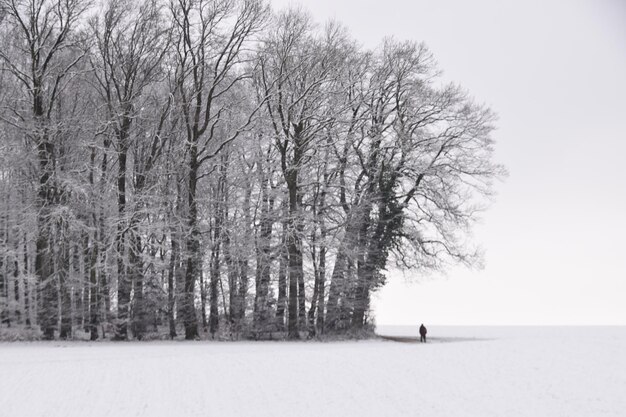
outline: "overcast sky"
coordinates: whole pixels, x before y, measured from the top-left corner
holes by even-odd
[[[499,114],[496,157],[511,173],[499,187],[497,199],[476,229],[475,238],[486,249],[486,268],[477,272],[454,267],[445,275],[419,276],[414,273],[391,274],[388,284],[375,297],[374,307],[378,324],[617,324],[626,325],[626,75],[626,0],[532,0],[518,1],[486,0],[305,0],[301,1],[271,0],[274,9],[300,3],[321,23],[331,18],[341,21],[365,47],[375,47],[385,35],[425,42],[433,52],[447,80],[457,82],[470,91],[477,101],[486,103]]]

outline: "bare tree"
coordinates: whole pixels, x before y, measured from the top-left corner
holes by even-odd
[[[54,208],[62,199],[63,189],[55,174],[55,161],[58,155],[57,142],[57,126],[52,115],[61,90],[65,88],[72,69],[76,67],[84,56],[74,32],[91,2],[86,0],[63,1],[59,0],[30,0],[26,1],[4,0],[0,4],[6,15],[5,20],[14,35],[11,52],[4,47],[0,52],[0,57],[10,72],[22,86],[24,92],[31,104],[30,110],[22,109],[14,115],[27,133],[28,138],[34,145],[37,156],[39,173],[37,200],[38,209],[35,270],[40,283],[40,297],[39,320],[46,339],[53,339],[60,306],[62,317],[61,337],[67,337],[72,329],[68,329],[67,312],[63,311],[64,303],[58,306],[58,288],[64,293],[67,289],[64,281],[55,286],[55,280],[63,280],[64,274],[58,275],[53,258],[51,243],[54,221]],[[20,54],[13,57],[12,52]]]
[[[92,63],[100,91],[108,113],[107,125],[111,131],[117,155],[117,196],[118,216],[116,242],[117,258],[117,278],[118,282],[117,299],[118,319],[116,333],[116,339],[126,339],[130,308],[132,282],[141,279],[140,251],[142,246],[134,223],[128,220],[134,216],[128,213],[128,157],[134,143],[141,134],[133,134],[133,125],[141,110],[144,91],[162,77],[162,62],[168,50],[169,40],[169,29],[162,22],[161,8],[155,0],[146,0],[139,2],[124,0],[109,0],[105,7],[102,22],[96,17],[91,24],[92,32],[96,40],[96,53],[92,55]],[[140,191],[145,185],[145,169],[151,167],[159,151],[160,131],[154,135],[154,145],[143,167],[139,168],[136,186]],[[165,113],[158,123],[162,129]],[[126,261],[127,257],[133,258],[131,263]],[[169,107],[169,98],[167,103],[166,112]],[[135,295],[140,296],[140,290]]]
[[[425,268],[435,266],[446,259],[471,263],[477,260],[475,250],[461,244],[458,238],[459,231],[467,228],[476,218],[478,207],[470,202],[489,193],[492,181],[504,172],[500,166],[491,162],[492,142],[490,135],[494,118],[489,110],[473,103],[462,90],[453,85],[440,86],[437,82],[438,72],[431,54],[424,45],[386,41],[375,60],[362,93],[365,123],[352,146],[355,161],[360,161],[354,173],[344,239],[347,257],[337,256],[332,283],[349,287],[342,295],[351,315],[340,314],[330,326],[346,326],[349,317],[351,327],[359,329],[365,324],[369,307],[370,292],[384,283],[384,270],[391,255],[402,265]],[[346,267],[353,263],[354,275],[346,275]],[[328,307],[337,305],[337,294]],[[409,247],[414,260],[405,256]]]
[[[195,284],[199,276],[201,264],[201,246],[198,219],[197,189],[204,163],[216,156],[223,147],[237,138],[250,123],[257,110],[252,109],[239,126],[232,126],[230,130],[218,130],[225,124],[224,117],[240,104],[231,93],[250,76],[246,71],[244,50],[255,34],[262,28],[267,10],[262,2],[253,0],[235,1],[230,0],[206,1],[171,0],[170,4],[171,14],[175,22],[178,95],[185,128],[185,145],[187,150],[188,182],[188,212],[185,250],[187,262],[183,300],[185,331],[185,337],[190,340],[198,336],[197,323],[194,299]],[[217,137],[217,131],[229,132],[226,137]]]
[[[299,327],[306,327],[302,237],[304,229],[302,210],[303,191],[301,174],[320,138],[320,134],[332,119],[327,110],[328,99],[333,95],[338,70],[343,60],[335,39],[340,33],[331,26],[325,38],[320,39],[315,37],[309,16],[297,10],[290,10],[278,16],[276,33],[265,41],[265,49],[259,53],[261,72],[258,81],[264,90],[270,93],[266,105],[266,111],[275,135],[275,143],[280,155],[280,164],[287,189],[289,214],[287,221],[286,245],[288,254],[289,299],[288,304],[288,330],[290,338],[299,338]]]

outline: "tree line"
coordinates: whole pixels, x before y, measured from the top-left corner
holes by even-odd
[[[424,44],[386,39],[374,51],[361,47],[337,21],[317,25],[305,11],[295,8],[275,12],[259,0],[0,0],[0,317],[3,324],[40,328],[44,339],[69,338],[82,327],[92,338],[142,339],[156,327],[168,328],[170,337],[198,338],[202,333],[260,337],[275,332],[291,338],[358,331],[372,322],[370,295],[385,283],[385,271],[393,267],[421,272],[460,262],[470,265],[480,261],[480,252],[471,241],[471,229],[503,168],[493,161],[494,113],[457,85],[445,83],[430,51]]]

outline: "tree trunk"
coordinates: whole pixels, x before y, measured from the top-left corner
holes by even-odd
[[[91,304],[90,299],[91,281],[90,277],[91,265],[91,258],[89,249],[90,247],[90,238],[88,233],[84,232],[82,242],[82,248],[77,245],[76,247],[76,251],[79,256],[80,261],[79,273],[82,280],[82,299],[83,308],[81,314],[81,325],[86,333],[90,331]],[[87,218],[85,222],[90,223],[91,219]]]
[[[210,316],[208,321],[207,318],[206,310],[207,304],[207,287],[203,272],[201,269],[200,274],[200,283],[199,281],[200,289],[200,299],[201,305],[200,307],[202,323],[202,328],[205,333],[209,328],[209,322],[212,320]]]
[[[371,277],[371,265],[369,262],[367,250],[369,242],[369,238],[368,234],[370,229],[370,221],[369,216],[372,206],[369,202],[365,204],[364,213],[359,217],[360,222],[358,239],[357,266],[357,279],[354,297],[352,304],[353,309],[351,323],[352,327],[356,329],[362,328],[366,307],[366,299],[368,298],[369,284]]]
[[[179,252],[179,246],[178,239],[174,237],[175,232],[172,232],[171,237],[171,250],[170,261],[168,271],[168,307],[167,311],[169,328],[169,335],[172,340],[177,336],[175,318],[175,270],[180,267]]]
[[[316,332],[323,332],[325,320],[325,291],[326,269],[326,255],[327,249],[325,245],[320,248],[319,275],[318,292],[317,311]]]
[[[331,278],[327,307],[325,329],[327,331],[332,331],[337,328],[340,317],[340,299],[344,293],[343,289],[346,279],[345,275],[346,265],[346,255],[344,247],[340,245],[336,258]]]
[[[228,306],[225,305],[224,307],[228,314],[228,318],[231,324],[234,325],[237,317],[237,296],[238,292],[237,290],[238,282],[237,278],[238,274],[238,262],[236,262],[236,257],[231,246],[229,233],[227,231],[223,237],[225,260],[227,267],[227,274],[229,295],[228,300]]]
[[[114,338],[116,340],[127,340],[128,336],[128,328],[130,308],[130,297],[132,285],[131,278],[125,261],[126,255],[126,224],[126,178],[127,168],[128,132],[131,122],[129,117],[124,117],[122,124],[118,132],[118,162],[117,185],[118,211],[118,219],[116,240],[117,258],[117,319]]]
[[[241,322],[244,318],[246,309],[248,292],[249,278],[248,276],[249,272],[249,266],[247,258],[241,258],[238,262],[239,278],[238,287],[237,304],[237,308],[236,317],[239,327],[241,324]]]
[[[72,321],[71,306],[72,304],[69,279],[69,266],[67,261],[70,256],[69,243],[70,241],[67,232],[66,223],[57,225],[56,233],[59,233],[61,242],[56,252],[56,267],[58,278],[58,286],[60,294],[59,299],[60,307],[59,311],[60,317],[60,329],[59,338],[66,340],[72,338]]]
[[[53,147],[45,134],[47,127],[40,126],[39,130],[44,133],[43,137],[38,138],[38,153],[40,173],[39,179],[37,224],[38,230],[36,245],[35,272],[39,281],[39,297],[38,320],[45,340],[54,340],[54,334],[58,319],[58,289],[53,268],[53,261],[51,255],[50,241],[51,237],[50,230],[50,215],[51,207],[54,203],[54,187],[51,183],[54,170],[53,157]],[[41,87],[35,86],[34,111],[35,118],[43,117],[43,110],[41,99],[37,94]]]
[[[98,286],[97,290],[98,306],[98,310],[102,309],[102,317],[98,317],[98,321],[109,323],[111,315],[111,300],[108,269],[106,265],[107,235],[104,210],[98,206],[97,233],[97,238],[95,241],[97,255],[96,262],[98,266]],[[103,202],[107,186],[108,160],[108,150],[111,145],[111,139],[105,137],[103,141],[103,153],[101,167],[101,176],[99,182],[99,202]],[[102,338],[106,337],[103,325],[103,333]]]
[[[269,294],[271,259],[271,240],[273,223],[273,219],[271,213],[274,201],[268,194],[268,180],[264,177],[261,183],[261,210],[259,231],[257,235],[256,252],[256,290],[254,310],[254,326],[255,330],[260,331],[267,329],[270,323],[269,302]]]
[[[311,239],[311,255],[314,272],[314,284],[313,295],[311,300],[311,304],[309,309],[308,314],[307,328],[310,336],[315,335],[315,316],[317,305],[318,294],[319,288],[319,266],[317,256],[317,246],[316,232],[314,229]]]
[[[214,251],[212,255],[210,282],[210,291],[209,289],[210,298],[209,333],[210,331],[212,338],[219,329],[219,312],[218,307],[219,293],[218,284],[219,286],[220,263],[219,259],[220,255],[219,242],[217,242],[214,247]]]
[[[198,175],[198,157],[197,146],[194,142],[190,148],[189,178],[188,181],[188,203],[187,236],[185,245],[187,262],[184,283],[184,291],[181,298],[182,298],[183,321],[185,329],[185,339],[192,340],[198,337],[198,327],[195,303],[195,286],[199,273],[199,269],[201,260],[200,255],[200,234],[197,223],[198,221],[198,211],[196,195],[197,191]]]
[[[353,251],[356,244],[357,234],[358,229],[353,215],[349,213],[346,223],[347,223],[346,230],[338,249],[331,278],[325,321],[325,331],[333,331],[341,329],[347,324],[344,321],[347,314],[347,308],[346,304],[351,285],[349,272],[350,268],[350,263],[349,254]]]
[[[227,200],[226,195],[226,180],[228,159],[226,155],[222,156],[219,170],[220,174],[218,179],[214,197],[214,212],[215,214],[213,232],[212,230],[213,245],[211,253],[210,294],[210,307],[209,330],[213,338],[219,327],[219,311],[218,307],[219,293],[218,287],[220,276],[221,246],[223,235],[223,224],[225,220]],[[232,269],[229,270],[230,311],[229,315],[232,320],[233,315],[234,301],[236,292],[233,291],[234,277]],[[226,244],[226,249],[229,253],[229,258],[231,249],[229,244]]]
[[[236,318],[238,327],[241,327],[241,322],[244,320],[247,303],[247,299],[249,282],[249,253],[247,240],[243,240],[242,250],[238,258],[238,266],[239,278],[237,286],[237,299]],[[245,182],[245,194],[242,208],[244,221],[244,236],[252,236],[256,234],[250,228],[252,223],[251,208],[251,202],[252,186],[251,182]]]
[[[129,262],[132,269],[133,294],[132,307],[131,329],[134,337],[139,340],[142,340],[147,330],[148,314],[145,303],[144,294],[144,276],[142,256],[142,244],[141,237],[138,235],[137,224],[132,224],[130,230],[131,234],[129,238]],[[135,223],[133,220],[131,223]]]
[[[93,239],[88,249],[89,265],[89,279],[90,287],[89,306],[90,316],[89,320],[90,340],[97,340],[98,336],[98,332],[97,327],[99,323],[99,302],[98,291],[97,262],[99,254],[98,249],[97,239]]]
[[[295,339],[299,338],[299,321],[298,319],[299,307],[298,289],[300,284],[303,279],[303,262],[301,248],[301,243],[299,219],[297,183],[297,173],[294,171],[289,177],[288,185],[289,195],[289,215],[287,223],[288,232],[287,235],[288,267],[289,290],[288,297],[288,338]]]
[[[25,323],[26,327],[29,328],[31,327],[33,318],[33,310],[31,300],[31,295],[32,287],[28,277],[30,276],[29,271],[30,270],[29,261],[30,257],[29,256],[28,246],[26,233],[23,233],[23,256],[24,290],[24,301]]]
[[[308,315],[308,324],[309,332],[313,335],[323,332],[324,320],[325,282],[326,256],[326,249],[325,245],[322,245],[319,250],[319,259],[316,259],[316,254],[315,247],[313,247],[313,258],[315,278],[314,291]],[[326,233],[322,233],[321,236],[324,237]]]

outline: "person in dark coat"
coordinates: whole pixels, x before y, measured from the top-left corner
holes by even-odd
[[[426,342],[426,338],[427,330],[426,328],[422,323],[419,329],[420,337],[420,341],[425,343]]]

